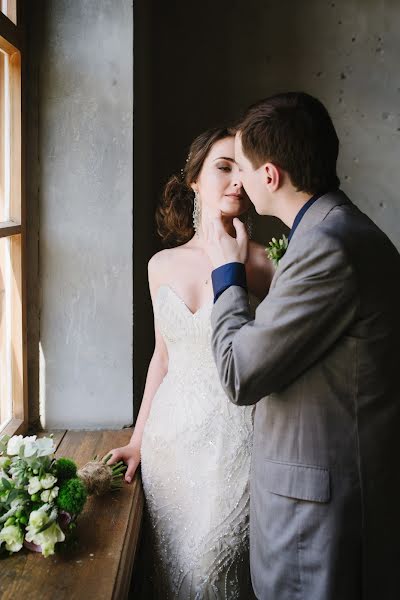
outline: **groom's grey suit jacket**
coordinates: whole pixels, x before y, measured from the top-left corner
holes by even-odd
[[[400,292],[400,256],[390,241],[369,218],[358,210],[342,191],[323,196],[309,208],[296,230],[275,274],[268,297],[258,306],[254,321],[250,317],[247,292],[240,287],[232,286],[221,295],[214,306],[212,316],[214,354],[222,383],[230,399],[238,405],[256,404],[251,482],[250,547],[252,579],[256,596],[262,600],[394,600],[400,598]]]

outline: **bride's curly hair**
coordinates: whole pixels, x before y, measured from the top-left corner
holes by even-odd
[[[161,201],[156,211],[156,217],[157,231],[165,245],[180,245],[190,240],[194,234],[192,215],[194,206],[194,193],[190,185],[197,180],[205,160],[213,145],[218,141],[234,135],[235,131],[230,128],[214,128],[206,131],[195,138],[190,147],[188,157],[180,176],[176,175],[172,176],[165,185]]]

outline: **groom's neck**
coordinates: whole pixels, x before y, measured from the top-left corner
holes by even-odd
[[[297,214],[313,195],[309,193],[297,191],[293,189],[283,189],[278,191],[279,195],[275,199],[275,207],[274,216],[278,217],[282,221],[291,229]]]

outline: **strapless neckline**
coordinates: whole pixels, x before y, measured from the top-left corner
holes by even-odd
[[[203,303],[196,311],[192,311],[186,303],[181,297],[169,284],[164,284],[159,286],[156,294],[156,298],[158,298],[160,290],[165,289],[180,303],[192,317],[195,317],[208,307],[212,306],[213,302],[213,298],[210,298],[208,302]]]

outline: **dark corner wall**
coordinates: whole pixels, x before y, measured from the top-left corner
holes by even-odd
[[[31,428],[36,431],[40,429],[39,388],[39,354],[40,332],[40,299],[39,266],[39,191],[40,184],[39,165],[39,117],[38,90],[41,42],[43,34],[44,0],[38,0],[34,4],[30,2],[24,2],[24,16],[26,25],[25,86],[22,90],[26,110],[25,133],[25,180],[27,235],[27,312],[28,340],[27,346],[28,372],[29,422]]]
[[[269,60],[263,56],[264,34],[258,40],[253,33],[254,23],[259,22],[266,9],[265,2],[251,3],[206,0],[202,2],[186,1],[164,2],[160,0],[140,0],[135,3],[135,38],[134,45],[135,67],[134,87],[135,103],[134,134],[134,324],[134,393],[138,410],[144,386],[147,368],[153,349],[152,309],[147,280],[147,261],[161,247],[155,231],[154,214],[164,184],[171,174],[178,173],[184,164],[190,143],[194,137],[210,127],[227,124],[235,120],[247,105],[272,90],[266,78],[256,81],[252,74],[260,69],[260,65],[254,66],[253,54],[258,55],[257,63]],[[245,21],[242,15],[248,3],[256,8]],[[285,226],[273,222],[271,231],[286,231]],[[256,224],[255,237],[260,237]]]

